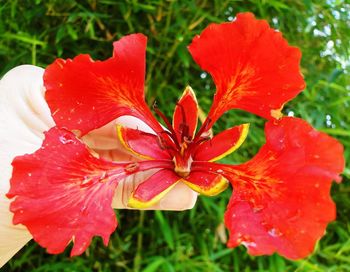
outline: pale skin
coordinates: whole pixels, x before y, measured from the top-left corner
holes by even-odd
[[[28,153],[34,153],[40,146],[44,136],[43,132],[47,130],[54,125],[49,109],[44,98],[44,90],[42,79],[44,69],[29,65],[24,65],[15,68],[8,72],[0,81],[0,199],[0,268],[32,238],[30,234],[24,226],[20,225],[15,226],[11,223],[13,214],[9,211],[9,201],[5,196],[10,186],[9,181],[11,177],[12,169],[11,163],[14,157]],[[150,128],[141,121],[133,117],[125,116],[118,119],[97,130],[91,132],[81,139],[102,158],[117,161],[133,161],[138,160],[127,152],[117,139],[115,125],[120,124],[150,132]],[[148,209],[159,210],[175,210],[179,211],[193,208],[198,195],[184,184],[180,182],[156,204]],[[136,186],[152,173],[148,171],[131,176],[120,182],[118,186],[111,207],[118,209],[128,208],[127,204],[130,194]]]

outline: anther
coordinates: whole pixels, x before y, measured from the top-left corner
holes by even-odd
[[[125,166],[124,168],[125,172],[129,173],[133,173],[137,171],[139,167],[139,164],[136,162],[132,163],[131,163]]]

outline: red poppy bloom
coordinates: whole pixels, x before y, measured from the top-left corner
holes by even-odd
[[[119,181],[129,175],[154,168],[155,173],[136,188],[129,202],[130,207],[145,208],[157,202],[178,182],[182,182],[201,194],[212,196],[222,192],[230,183],[234,189],[225,214],[225,223],[230,233],[228,246],[233,247],[244,244],[250,254],[256,255],[278,253],[290,259],[302,258],[311,253],[317,240],[324,234],[327,224],[335,218],[335,206],[330,197],[331,180],[341,181],[339,175],[344,168],[343,147],[339,142],[325,134],[317,131],[301,119],[281,116],[282,106],[303,90],[305,84],[299,69],[301,54],[299,49],[288,45],[280,33],[270,28],[266,21],[255,19],[251,13],[238,14],[235,22],[209,25],[200,35],[195,37],[188,50],[200,67],[211,74],[216,85],[216,93],[207,118],[197,131],[198,109],[196,97],[191,88],[187,87],[175,108],[172,123],[154,106],[154,111],[164,120],[165,128],[156,120],[144,100],[145,55],[146,37],[141,34],[129,35],[114,43],[113,56],[105,61],[93,61],[89,55],[80,55],[73,59],[58,59],[46,69],[44,76],[46,99],[56,124],[54,128],[47,131],[41,148],[32,154],[16,157],[13,162],[13,173],[8,197],[15,198],[10,208],[14,215],[14,223],[25,225],[38,243],[52,253],[61,253],[72,240],[74,244],[71,255],[81,254],[89,245],[93,236],[101,236],[106,245],[117,224],[111,204],[114,191]],[[248,133],[249,124],[242,124],[228,129],[210,138],[208,132],[221,115],[231,109],[242,109],[267,119],[265,127],[266,142],[254,158],[242,165],[230,165],[215,162],[236,150],[244,141]],[[98,158],[79,138],[123,115],[135,116],[147,124],[155,133],[117,126],[118,136],[126,148],[141,159],[137,162],[113,162]]]

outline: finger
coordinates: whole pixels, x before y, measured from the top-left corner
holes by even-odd
[[[43,131],[47,130],[54,124],[51,118],[49,110],[43,95],[44,93],[42,81],[43,69],[34,66],[24,65],[15,68],[8,72],[0,81],[0,166],[0,251],[0,267],[4,264],[23,246],[31,239],[30,233],[22,226],[14,226],[12,223],[12,214],[9,210],[9,202],[4,195],[9,189],[9,182],[12,171],[11,163],[15,156],[31,153],[40,148],[43,136]]]
[[[0,225],[0,240],[1,238],[0,247],[0,268],[16,253],[32,238],[29,232],[21,226],[16,226],[12,225],[12,218],[13,214],[9,212],[8,208],[9,206],[9,202],[4,195],[1,195],[0,206],[0,216],[1,220]]]
[[[122,116],[102,127],[98,129],[92,131],[83,137],[82,136],[82,140],[91,148],[95,150],[105,150],[118,149],[122,151],[126,151],[125,149],[118,139],[116,126],[118,124],[129,128],[138,129],[148,133],[155,133],[148,125],[141,120],[135,117],[131,116]]]
[[[180,181],[180,182],[175,185],[173,189],[168,192],[159,202],[154,205],[145,209],[149,210],[173,210],[179,211],[193,208],[193,207],[196,202],[198,194],[192,190],[186,185]],[[112,204],[112,208],[121,209],[125,208],[130,209],[127,205],[132,193],[136,188],[139,184],[152,175],[156,171],[152,170],[152,171],[141,172],[128,177],[124,180],[118,184]]]

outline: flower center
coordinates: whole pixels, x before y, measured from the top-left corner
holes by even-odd
[[[191,165],[193,161],[192,156],[186,159],[184,157],[180,156],[174,156],[173,160],[175,165],[174,171],[181,177],[185,178],[190,174],[191,170]]]
[[[153,104],[153,109],[161,118],[164,122],[168,130],[164,130],[158,133],[159,144],[162,149],[167,149],[170,155],[172,156],[174,164],[174,172],[181,177],[185,178],[189,175],[191,171],[191,167],[193,160],[193,155],[197,147],[204,141],[210,139],[210,137],[202,136],[203,132],[207,127],[208,120],[207,119],[204,125],[204,129],[200,130],[194,138],[189,133],[189,126],[187,123],[185,112],[182,106],[180,108],[182,111],[183,121],[180,127],[180,131],[175,132],[174,128],[167,118],[158,108],[156,104]]]

